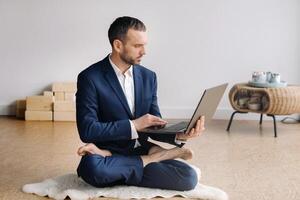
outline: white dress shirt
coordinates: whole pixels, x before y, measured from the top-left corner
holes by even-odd
[[[129,107],[132,114],[134,115],[135,110],[135,106],[134,101],[135,103],[134,87],[133,70],[133,66],[129,66],[131,67],[123,74],[119,68],[114,64],[109,55],[109,59],[110,63],[112,66],[118,79],[122,89],[124,93]],[[139,137],[136,129],[132,121],[130,120],[129,120],[131,127],[131,139],[135,139],[135,148],[139,146],[141,146],[137,139]]]
[[[114,70],[119,81],[123,91],[126,97],[131,113],[134,115],[135,110],[135,106],[134,101],[135,100],[134,89],[133,69],[133,66],[129,66],[131,67],[123,74],[119,68],[114,64],[109,55],[109,60]],[[131,139],[135,139],[135,144],[134,148],[141,146],[137,139],[139,137],[136,129],[132,121],[130,120],[129,120],[131,127]],[[176,136],[174,140],[176,144],[182,144],[183,142],[179,140],[176,139]]]

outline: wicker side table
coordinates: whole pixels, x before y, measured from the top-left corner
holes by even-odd
[[[235,111],[232,114],[229,123],[227,127],[227,131],[231,130],[230,129],[233,118],[236,113],[245,113],[252,112],[260,114],[260,125],[262,124],[263,114],[265,114],[273,118],[274,130],[274,137],[277,137],[276,119],[275,115],[287,115],[296,113],[300,113],[300,86],[292,86],[292,85],[282,88],[260,88],[248,86],[246,83],[241,83],[233,86],[229,93],[229,97],[231,105]],[[256,110],[251,110],[240,105],[239,104],[239,98],[245,98],[246,95],[250,96],[255,94],[261,97],[262,101],[262,105],[260,109]]]

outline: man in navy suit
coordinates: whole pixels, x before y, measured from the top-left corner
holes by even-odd
[[[201,135],[204,129],[204,118],[200,118],[194,128],[188,134],[178,133],[173,135],[163,134],[145,134],[140,131],[151,126],[164,126],[167,122],[162,120],[157,101],[157,81],[155,73],[140,65],[141,59],[145,54],[145,47],[147,40],[146,27],[140,20],[130,17],[119,17],[111,25],[108,32],[109,40],[112,47],[112,53],[102,60],[85,69],[78,75],[76,99],[77,119],[77,126],[81,140],[86,144],[78,149],[78,154],[82,156],[77,172],[84,181],[96,187],[103,187],[123,184],[128,185],[177,190],[192,190],[198,182],[197,173],[188,164],[173,159],[180,158],[187,160],[192,158],[192,150],[181,148],[186,140]],[[175,145],[173,149],[165,149],[148,141],[148,137],[155,140]]]

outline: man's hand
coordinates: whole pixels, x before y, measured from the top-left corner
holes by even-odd
[[[140,131],[148,127],[155,126],[162,126],[167,124],[167,121],[163,120],[160,118],[156,116],[149,114],[148,114],[143,115],[143,116],[132,121],[133,122],[135,127],[137,131]]]
[[[176,134],[176,138],[177,140],[181,140],[186,141],[186,140],[191,138],[200,136],[203,132],[205,130],[204,126],[205,122],[205,118],[206,117],[202,116],[197,120],[196,124],[197,125],[193,128],[187,133],[178,133]]]
[[[80,147],[77,152],[77,153],[79,156],[83,156],[87,154],[96,154],[104,157],[108,156],[112,156],[112,153],[110,151],[103,149],[98,148],[97,146],[92,143],[89,143],[85,145]]]

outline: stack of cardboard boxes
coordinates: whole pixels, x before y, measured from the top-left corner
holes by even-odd
[[[76,108],[75,104],[76,82],[61,82],[59,83],[53,83],[52,87],[52,91],[44,91],[43,96],[29,96],[24,100],[17,100],[16,113],[17,118],[25,118],[25,120],[44,121],[76,121]]]
[[[52,109],[53,105],[53,97],[49,96],[28,96],[26,99],[26,103],[25,120],[29,120],[48,121],[52,121],[53,115]]]
[[[75,94],[77,87],[76,88],[76,83],[54,83],[52,86],[52,90],[54,93],[54,97],[55,101],[54,102],[54,121],[76,121],[76,113],[75,98]]]

